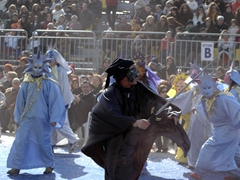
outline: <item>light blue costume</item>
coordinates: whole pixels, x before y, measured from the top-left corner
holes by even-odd
[[[203,177],[206,171],[219,172],[228,172],[236,175],[240,177],[240,170],[237,166],[235,162],[234,158],[238,145],[240,138],[239,134],[240,122],[240,106],[238,102],[234,96],[227,92],[219,92],[216,88],[217,85],[213,79],[211,75],[205,73],[200,79],[200,83],[198,86],[200,93],[204,95],[201,99],[204,111],[209,121],[211,121],[214,127],[213,131],[213,135],[204,143],[200,151],[198,159],[195,166],[195,173],[197,173],[199,177]]]
[[[56,82],[47,76],[43,75],[44,72],[38,74],[31,73],[36,66],[32,65],[33,67],[29,67],[25,72],[30,74],[26,74],[18,94],[14,114],[14,120],[18,125],[16,136],[10,151],[7,161],[7,167],[17,169],[27,169],[43,167],[54,167],[54,157],[52,152],[51,143],[51,137],[52,127],[50,123],[57,122],[55,128],[61,128],[64,122],[65,118],[65,108],[63,100]],[[38,55],[37,60],[40,65],[44,67],[43,63],[48,62],[43,60]],[[29,59],[29,66],[34,63],[35,59]],[[46,71],[47,66],[45,66],[45,73],[50,73]]]

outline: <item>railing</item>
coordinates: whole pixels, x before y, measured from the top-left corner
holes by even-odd
[[[104,58],[109,57],[112,61],[117,57],[132,59],[137,52],[141,52],[144,56],[147,63],[153,58],[157,59],[160,63],[165,64],[166,56],[173,56],[177,67],[184,69],[189,69],[189,62],[197,61],[203,68],[209,61],[216,58],[220,59],[222,50],[221,43],[225,44],[218,40],[220,35],[221,34],[184,33],[179,33],[170,41],[166,39],[166,33],[160,32],[148,32],[140,31],[136,32],[130,31],[103,31],[100,41],[96,39],[96,34],[92,31],[52,30],[36,30],[31,38],[27,38],[28,36],[26,31],[17,29],[1,30],[2,34],[0,34],[0,45],[1,49],[0,56],[0,64],[11,63],[16,66],[23,50],[27,50],[36,54],[38,48],[40,48],[44,54],[47,50],[48,46],[52,46],[60,52],[69,64],[74,64],[77,70],[82,72],[87,71],[92,71],[96,72]],[[230,47],[226,49],[226,54],[228,55],[228,59],[214,62],[209,69],[213,70],[220,65],[227,69],[228,69],[232,59],[237,61],[237,67],[240,59],[240,53],[239,42],[236,42],[234,38],[239,35],[229,34],[227,36],[231,37],[229,41],[224,43]],[[212,55],[211,58],[206,60],[202,58],[204,43],[212,44],[211,52],[207,53]],[[198,37],[193,40],[193,36]],[[210,35],[210,39],[205,37]],[[5,34],[8,32],[14,32],[12,33]],[[110,34],[114,34],[114,36],[108,35]],[[227,62],[224,65],[223,62]]]

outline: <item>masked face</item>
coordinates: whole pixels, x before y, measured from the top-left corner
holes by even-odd
[[[193,79],[198,75],[199,71],[195,69],[194,69],[191,74],[191,78]]]
[[[200,86],[202,94],[207,98],[210,98],[214,93],[215,92],[214,85],[213,81],[209,80],[204,82],[200,85]]]
[[[134,81],[139,75],[137,71],[136,67],[134,67],[130,69],[127,74],[127,78],[129,82],[134,82]]]
[[[35,61],[32,66],[33,72],[33,74],[32,75],[36,77],[39,76],[41,76],[43,72],[43,67],[42,69],[43,65],[43,64],[41,60],[35,60]]]

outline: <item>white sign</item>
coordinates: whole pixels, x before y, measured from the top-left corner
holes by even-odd
[[[214,58],[214,43],[212,42],[201,42],[201,60],[210,61],[212,61]]]

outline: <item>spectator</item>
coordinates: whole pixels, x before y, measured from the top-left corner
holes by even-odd
[[[92,25],[94,22],[94,16],[92,12],[88,10],[88,6],[85,2],[82,6],[82,10],[80,12],[79,17],[79,21],[81,25],[81,29],[84,30],[90,30],[92,29]]]
[[[224,17],[222,16],[218,16],[217,19],[217,23],[216,21],[215,27],[217,31],[217,33],[221,33],[223,30],[227,30],[228,29],[228,25],[224,22]]]
[[[12,19],[12,18],[16,13],[18,16],[18,12],[16,6],[17,5],[11,4],[6,12],[5,17],[6,20]]]
[[[134,49],[134,50],[133,54],[136,54],[138,52],[143,52],[144,54],[148,54],[147,52],[149,48],[149,44],[147,40],[150,39],[148,35],[146,34],[148,33],[139,33],[135,38],[132,44],[132,45]],[[140,31],[141,32],[143,32],[142,28]]]
[[[214,1],[217,5],[222,15],[224,12],[225,14],[226,6],[223,0],[214,0]]]
[[[166,59],[166,66],[162,68],[164,69],[161,70],[161,78],[165,80],[169,81],[169,79],[172,74],[176,75],[177,71],[177,69],[174,62],[174,58],[171,56],[167,56]],[[167,88],[168,86],[168,91],[171,87],[171,86],[168,82]],[[162,82],[158,85],[163,84]]]
[[[2,67],[0,67],[0,86],[5,80],[6,82],[6,75],[5,77],[4,71]]]
[[[184,5],[183,3],[179,10],[178,17],[179,15],[178,22],[180,23],[185,27],[187,24],[188,20],[192,20],[193,18],[193,13],[187,4],[184,3]]]
[[[17,31],[12,31],[10,32],[9,32],[5,34],[5,39],[4,37],[5,44],[4,55],[5,59],[13,58],[17,57],[18,41],[20,38],[20,36],[19,36]]]
[[[12,87],[12,80],[15,78],[17,78],[17,73],[14,71],[8,71],[6,77],[7,77],[6,81],[5,81],[1,84],[3,85],[5,89]]]
[[[30,34],[30,30],[31,24],[29,24],[27,20],[27,16],[23,15],[22,15],[20,19],[18,20],[19,28],[25,30],[28,34],[29,36]]]
[[[41,9],[39,8],[41,8],[36,2],[32,7],[32,9],[29,15],[33,18],[37,15],[41,20]]]
[[[46,8],[45,6],[42,12],[41,10],[41,17],[40,21],[43,22],[47,19],[46,18],[48,15],[49,13],[51,15],[52,14],[50,9],[47,5]]]
[[[229,27],[230,25],[230,23],[232,19],[235,19],[234,14],[232,11],[232,6],[229,4],[227,4],[226,7],[226,11],[227,12],[223,13],[224,21]]]
[[[42,29],[47,29],[48,24],[51,23],[53,24],[52,19],[52,18],[51,14],[47,14],[44,21],[42,23]]]
[[[0,108],[0,112],[1,116],[0,117],[0,121],[2,129],[1,131],[2,133],[7,131],[7,130],[11,131],[11,124],[13,123],[13,114],[15,106],[16,100],[18,93],[18,92],[20,88],[20,80],[17,78],[13,78],[11,82],[12,83],[12,87],[7,88],[4,94],[6,99],[6,101],[3,107]],[[10,126],[8,126],[9,124]]]
[[[155,22],[158,22],[159,21],[161,16],[164,15],[163,9],[161,5],[159,4],[158,3],[155,7],[155,11],[154,16]]]
[[[146,6],[147,5],[149,4],[150,0],[136,0],[135,4],[134,2],[135,17],[137,13],[138,15],[139,11],[142,11]]]
[[[56,28],[57,27],[61,25],[63,28],[63,30],[66,30],[67,22],[66,17],[64,15],[60,15],[60,16],[56,23],[55,24]]]
[[[208,9],[206,13],[206,17],[210,17],[212,20],[215,25],[216,20],[217,22],[217,18],[220,14],[221,16],[221,13],[216,3],[213,2],[209,4]]]
[[[29,16],[29,12],[26,6],[24,5],[22,5],[19,11],[19,18],[21,18],[23,16],[28,17]]]
[[[219,63],[222,67],[226,66],[229,62],[229,59],[232,58],[233,49],[234,43],[233,45],[233,40],[229,35],[228,31],[227,30],[223,30],[221,33],[221,34],[218,41],[218,48],[219,54],[218,52]]]
[[[173,6],[173,5],[172,1],[168,0],[165,4],[165,6],[163,10],[164,15],[165,14],[169,14]]]
[[[76,15],[79,19],[79,11],[76,4],[72,4],[71,7],[71,14],[74,15]],[[72,17],[72,16],[71,15],[71,17]]]
[[[174,17],[169,17],[167,18],[168,28],[169,26],[168,31],[169,29],[172,33],[173,38],[174,37],[176,33],[176,31],[175,33],[176,27],[182,26],[183,28],[184,26],[182,24],[177,21],[176,20]]]
[[[201,27],[203,27],[207,29],[207,33],[217,33],[217,31],[210,17],[207,17]]]
[[[72,12],[71,11],[71,7],[69,6],[65,7],[64,8],[66,20],[67,22],[71,21]]]
[[[56,37],[58,37],[56,40],[56,47],[57,49],[63,56],[64,57],[70,53],[70,51],[69,47],[70,49],[69,42],[70,44],[69,39],[69,35],[64,32],[57,32],[56,35]],[[57,27],[57,30],[64,30],[64,27],[61,25]],[[64,38],[61,38],[62,37]]]
[[[187,4],[192,12],[195,12],[198,8],[198,3],[194,0],[187,0]]]
[[[62,5],[62,4],[61,0],[52,0],[52,4],[50,8],[51,11],[54,10],[55,7],[58,3],[61,7]]]
[[[60,16],[63,15],[65,15],[65,13],[63,9],[60,4],[56,4],[55,8],[52,10],[52,20],[55,24],[57,20],[58,21]]]
[[[40,39],[42,40],[41,43],[41,49],[44,54],[47,51],[48,47],[52,47],[55,44],[56,38],[52,38],[50,37],[55,37],[56,35],[56,33],[50,30],[54,30],[57,28],[55,28],[53,23],[48,23],[47,27],[47,31],[42,34],[42,36],[50,36],[47,38]]]
[[[223,67],[222,66],[218,66],[216,69],[216,76],[219,80],[223,82],[224,81],[225,71]]]
[[[30,26],[30,34],[31,34],[35,31],[39,29],[42,29],[42,25],[40,21],[39,22],[39,17],[38,16],[34,16],[33,19],[33,20]]]
[[[204,9],[205,13],[207,13],[209,5],[210,5],[211,2],[212,4],[212,0],[204,0],[204,3],[202,5]]]
[[[87,138],[82,134],[79,133],[84,131],[80,130],[82,129],[82,125],[87,122],[88,118],[88,114],[92,109],[94,105],[95,101],[95,97],[94,93],[91,88],[90,83],[87,81],[83,81],[81,84],[81,90],[82,92],[78,94],[73,94],[75,95],[75,99],[72,104],[68,111],[68,115],[71,127],[73,131],[78,132],[78,136],[81,140],[82,137]]]
[[[188,20],[185,30],[188,32],[192,33],[195,32],[199,32],[199,29],[198,28],[193,26],[193,21],[192,20]]]
[[[115,29],[117,30],[115,31],[131,31],[131,27],[132,28],[130,24],[127,23],[127,19],[126,16],[122,15],[124,16],[121,16],[120,22],[116,25]],[[123,34],[119,34],[118,37],[123,38],[127,38],[125,37],[130,34],[125,33],[121,33]]]
[[[8,0],[1,0],[0,3],[0,19],[5,19],[5,13],[7,9],[5,6]]]
[[[115,21],[117,8],[118,2],[118,0],[106,0],[106,10],[107,20],[110,28],[111,27],[113,31],[115,28]],[[111,13],[112,11],[112,15]]]
[[[27,57],[22,57],[19,61],[19,65],[16,67],[15,72],[17,73],[18,77],[20,80],[23,79],[24,75],[24,71],[26,67],[27,62],[28,64]]]
[[[134,18],[134,19],[138,19],[140,23],[141,26],[146,20],[146,19],[148,16],[153,14],[152,10],[151,12],[151,7],[148,3],[148,6],[147,4],[143,10],[139,11],[138,12]]]
[[[175,6],[173,6],[170,11],[166,16],[169,17],[173,17],[177,22],[179,17],[178,14],[178,8]]]
[[[168,31],[168,27],[167,18],[165,15],[162,15],[160,19],[161,20],[157,22],[155,27],[155,31],[158,32],[164,32],[166,33]],[[163,36],[163,34],[159,35],[161,34],[155,34],[155,38],[160,39],[164,38],[165,34]]]
[[[18,14],[16,13],[14,13],[11,18],[11,19],[6,20],[6,24],[5,29],[11,29],[11,27],[14,23],[18,28]]]
[[[109,29],[108,28],[106,35],[103,37],[102,44],[103,42],[102,47],[102,60],[106,58],[108,58],[110,57],[111,61],[112,60],[116,59],[116,40],[114,38],[114,33],[110,31],[112,31],[111,27],[109,27]]]
[[[9,71],[14,71],[14,68],[12,64],[8,63],[4,65],[4,73],[6,76]]]
[[[50,6],[51,8],[52,2],[51,0],[40,0],[40,3],[39,4],[41,8],[41,10],[44,10],[46,6],[47,7],[49,8]],[[50,13],[49,11],[48,13]]]
[[[67,26],[69,30],[81,30],[81,25],[78,21],[78,16],[74,15],[72,15],[71,20],[67,25]],[[79,37],[79,33],[71,32],[73,33],[69,33],[69,36],[74,37]]]
[[[38,36],[38,32],[34,31],[36,32],[33,32],[31,37],[30,38],[29,45],[29,49],[36,55],[38,51],[38,47],[39,48],[41,44],[40,39]]]
[[[102,16],[102,2],[99,0],[92,0],[90,3],[89,1],[88,8],[94,15],[94,19],[93,28],[91,29],[96,30],[97,30],[97,25]]]
[[[240,5],[240,0],[235,0],[232,4],[232,12],[235,13],[238,9]]]
[[[139,21],[136,19],[134,19],[131,23],[131,30],[134,32],[142,30],[141,29],[141,27]],[[135,38],[136,36],[136,34],[134,33],[132,33],[132,37]]]
[[[188,63],[191,62],[193,63],[193,60],[196,60],[199,65],[201,62],[201,43],[202,41],[206,41],[210,42],[214,40],[209,36],[207,34],[207,28],[203,27],[200,29],[200,33],[199,33],[192,38],[193,42],[191,48],[192,48],[187,58],[187,61]]]
[[[237,24],[237,20],[236,19],[232,19],[230,23],[230,25],[231,25],[228,29],[229,34],[237,34],[237,33],[239,29],[238,25]],[[232,40],[233,39],[237,38],[235,36],[231,36]]]
[[[98,95],[101,90],[102,90],[102,86],[103,84],[101,76],[98,74],[93,74],[91,81],[91,85],[93,90],[93,94]]]
[[[194,13],[193,14],[193,22],[195,27],[200,28],[201,26],[204,22],[206,18],[206,16],[203,6],[199,6],[198,11]]]
[[[153,32],[155,30],[155,26],[154,17],[151,15],[149,15],[146,19],[146,20],[145,24],[144,22],[142,26],[144,31],[151,32]],[[148,35],[150,39],[154,39],[153,38],[154,34],[153,36],[150,32]]]
[[[104,58],[106,59],[103,59],[101,67],[99,67],[98,71],[98,75],[99,73],[100,75],[105,72],[105,71],[109,66],[111,62],[109,58]]]
[[[167,31],[166,36],[162,39],[161,44],[161,59],[165,59],[170,53],[171,46],[174,41],[174,36],[173,38],[172,33],[171,31]]]
[[[183,3],[184,5],[187,1],[186,2],[183,0],[176,0],[173,2],[173,6],[176,6],[178,10],[179,9],[180,9]]]

